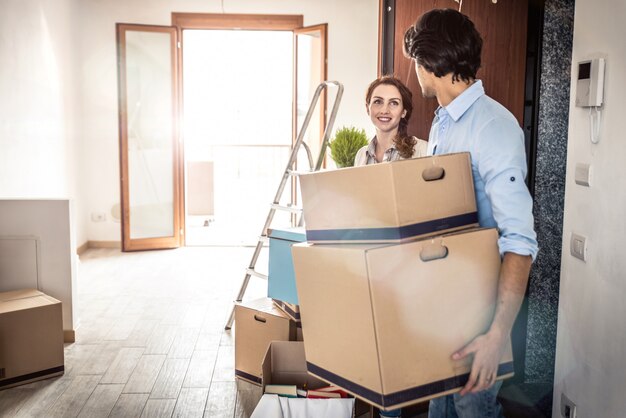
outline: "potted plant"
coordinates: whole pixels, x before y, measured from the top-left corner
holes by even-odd
[[[367,136],[364,129],[358,129],[354,127],[341,127],[336,133],[334,138],[329,144],[331,151],[331,156],[338,167],[350,167],[354,165],[354,161],[357,151],[368,143]]]

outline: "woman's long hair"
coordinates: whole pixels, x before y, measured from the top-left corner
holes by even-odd
[[[414,147],[417,142],[415,138],[408,135],[407,131],[409,122],[413,108],[411,91],[398,79],[389,75],[385,75],[373,81],[369,86],[366,93],[366,106],[370,106],[369,105],[374,89],[380,85],[386,84],[395,86],[400,93],[403,107],[406,112],[405,116],[401,118],[399,125],[397,134],[393,141],[396,148],[402,158],[411,158],[414,153]]]

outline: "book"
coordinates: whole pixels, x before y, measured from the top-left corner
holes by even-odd
[[[329,392],[314,390],[308,390],[307,393],[307,398],[341,398],[341,394],[333,392]]]
[[[315,389],[316,391],[332,393],[336,393],[340,395],[341,398],[347,398],[349,397],[347,392],[336,386],[330,385],[332,386],[328,386],[320,388]]]
[[[270,384],[265,386],[264,393],[269,394],[275,394],[281,396],[290,397],[294,398],[298,396],[297,389],[296,385],[278,385]]]
[[[308,390],[307,393],[307,398],[341,398],[341,394],[334,392],[330,392],[315,390]]]

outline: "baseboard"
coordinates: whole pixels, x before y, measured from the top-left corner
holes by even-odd
[[[86,242],[84,243],[78,247],[77,248],[76,253],[77,251],[77,255],[82,255],[89,247],[89,242]]]
[[[75,336],[75,330],[63,330],[64,342],[65,343],[74,343],[76,339]]]
[[[88,248],[104,248],[117,249],[121,249],[121,241],[88,241]]]
[[[90,248],[121,249],[121,241],[88,241],[77,247],[76,251],[79,256],[81,255]]]

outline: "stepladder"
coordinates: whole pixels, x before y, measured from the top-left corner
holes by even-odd
[[[335,121],[343,93],[343,85],[336,81],[323,81],[316,89],[313,95],[307,112],[290,153],[289,158],[273,200],[270,205],[266,219],[261,231],[250,261],[245,271],[244,277],[224,329],[231,329],[234,319],[236,303],[242,302],[251,277],[257,277],[268,281],[268,275],[259,272],[256,267],[259,257],[264,246],[269,240],[268,231],[272,225],[276,211],[284,211],[292,213],[296,219],[295,223],[300,226],[303,224],[302,209],[294,205],[281,203],[287,185],[291,179],[297,179],[298,173],[302,171],[308,172],[320,170],[323,166],[333,125]],[[335,97],[333,105],[324,128],[317,158],[314,158],[311,148],[305,141],[308,128],[322,93],[334,87]],[[297,161],[302,149],[306,152],[309,167],[302,170],[296,170]]]

